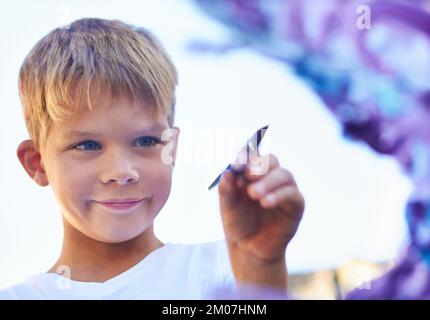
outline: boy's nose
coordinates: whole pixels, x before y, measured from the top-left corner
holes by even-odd
[[[122,177],[112,177],[107,179],[108,181],[104,183],[117,183],[121,185],[125,185],[131,183],[137,182],[139,180],[135,177],[131,177],[126,176]]]
[[[122,161],[119,163],[110,163],[110,165],[107,165],[107,169],[102,173],[101,180],[104,184],[108,184],[115,183],[120,185],[124,185],[132,183],[139,181],[139,173],[137,169],[133,167],[131,163],[127,161]]]
[[[135,169],[131,168],[123,168],[123,170],[111,171],[108,172],[110,173],[105,173],[101,180],[105,184],[110,184],[115,183],[120,185],[124,185],[137,182],[139,180],[139,176],[137,171]]]

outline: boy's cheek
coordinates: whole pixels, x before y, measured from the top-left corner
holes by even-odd
[[[163,197],[168,197],[170,193],[172,184],[172,176],[170,168],[166,168],[163,173],[158,175],[158,179],[157,179],[149,186],[148,187],[152,189],[154,193],[155,193]]]

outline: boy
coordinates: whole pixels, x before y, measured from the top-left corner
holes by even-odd
[[[304,209],[304,201],[291,174],[280,167],[276,158],[270,154],[268,170],[260,175],[251,174],[251,164],[246,164],[243,177],[227,171],[219,184],[220,208],[226,241],[194,245],[164,244],[153,234],[153,221],[169,197],[180,129],[173,126],[177,74],[172,62],[157,40],[146,30],[115,21],[100,19],[81,19],[64,28],[55,29],[39,41],[27,56],[20,70],[19,87],[26,123],[31,139],[23,141],[17,149],[18,158],[29,176],[42,187],[50,184],[60,207],[64,228],[63,246],[58,260],[48,272],[33,276],[23,283],[1,291],[0,298],[13,299],[192,299],[211,298],[215,289],[244,287],[248,285],[274,288],[285,293],[287,288],[286,247],[296,231]]]

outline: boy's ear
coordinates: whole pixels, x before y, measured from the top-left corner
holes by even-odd
[[[35,182],[41,186],[46,186],[49,184],[46,173],[41,160],[41,155],[39,151],[34,144],[33,140],[25,140],[18,145],[17,151],[17,155],[22,165],[28,174]]]

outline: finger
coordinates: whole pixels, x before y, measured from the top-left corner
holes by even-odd
[[[250,197],[255,200],[259,200],[267,194],[283,186],[291,185],[296,187],[297,186],[293,176],[289,171],[279,167],[277,167],[271,171],[265,176],[263,176],[260,180],[250,183],[247,188],[247,192]]]
[[[279,161],[275,156],[271,154],[266,154],[268,155],[256,156],[251,157],[250,163],[245,167],[245,177],[250,181],[255,181],[259,180],[264,176],[274,169],[279,167]]]
[[[246,189],[246,187],[248,183],[248,181],[242,176],[237,176],[236,179],[236,187],[241,190],[242,190]]]
[[[270,193],[269,193],[259,200],[260,205],[264,208],[269,209],[276,207],[280,207],[284,211],[288,213],[293,214],[294,218],[301,218],[304,211],[305,206],[305,202],[303,196],[296,187],[290,185],[278,189]]]
[[[226,170],[223,174],[221,178],[221,180],[219,184],[219,193],[225,195],[229,195],[229,196],[233,194],[235,187],[235,180],[234,173],[230,171]]]
[[[238,200],[242,198],[246,193],[246,187],[248,183],[245,178],[241,175],[239,175],[230,170],[226,170],[223,174],[221,180],[219,184],[219,198],[221,206],[227,211],[237,206]]]
[[[248,180],[244,177],[242,173],[234,170],[226,170],[223,174],[221,180],[219,184],[219,193],[229,198],[233,198],[237,196],[238,192],[242,192],[242,191],[246,192],[246,188],[248,184]]]

